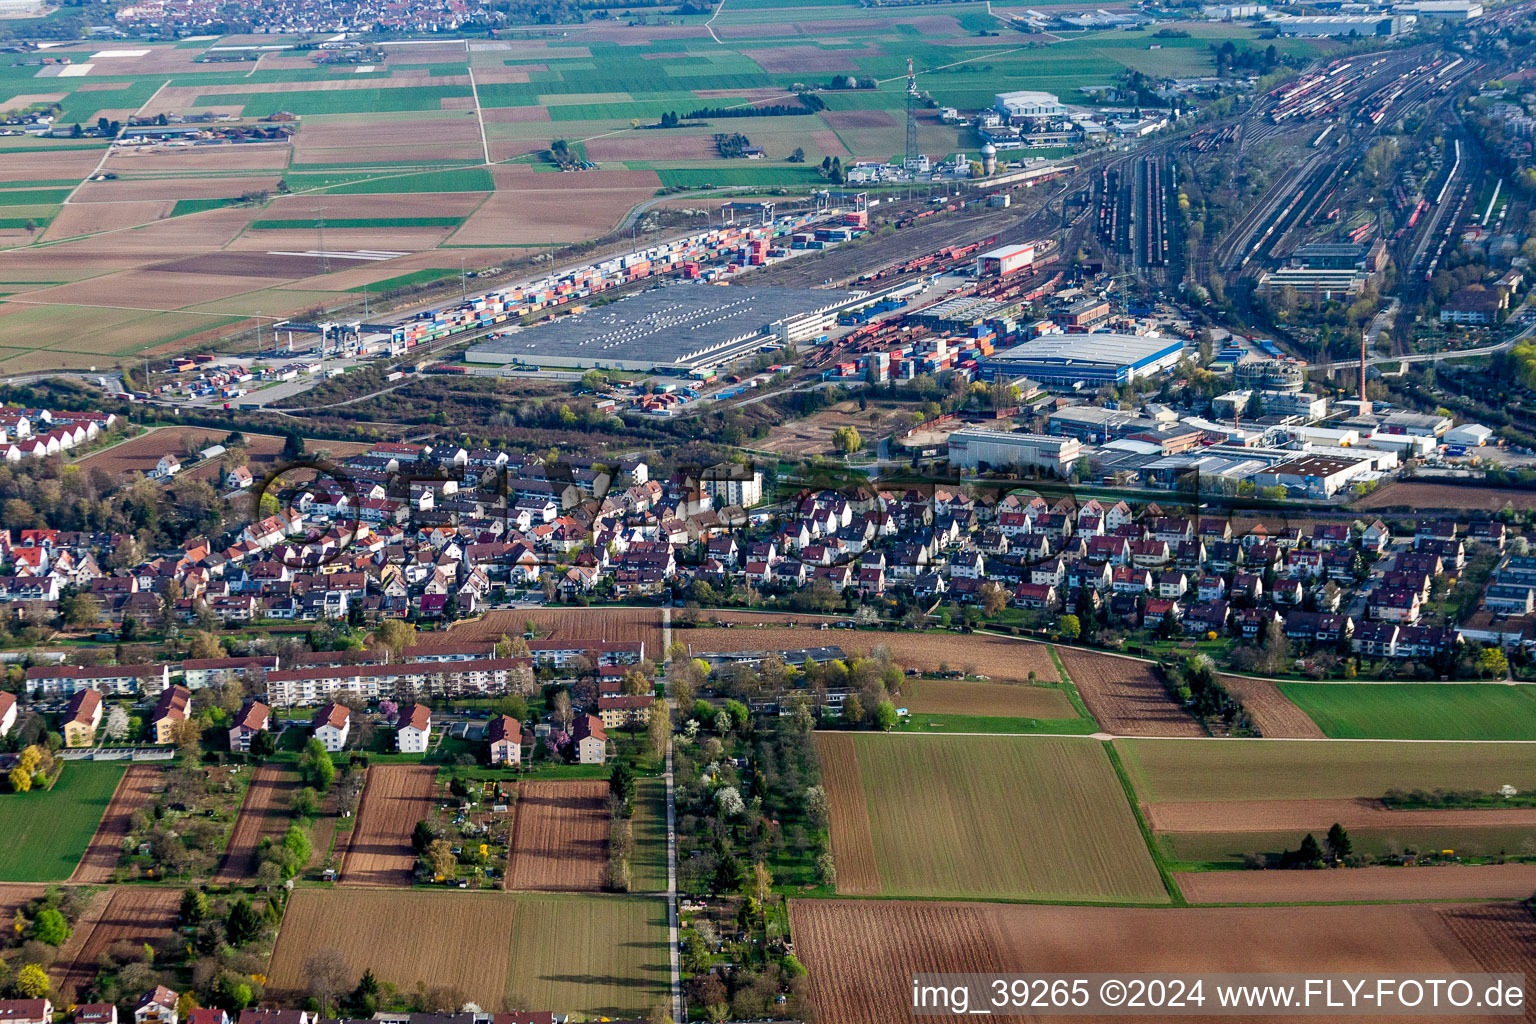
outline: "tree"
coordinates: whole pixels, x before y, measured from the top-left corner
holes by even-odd
[[[430,843],[424,854],[435,877],[446,879],[454,879],[457,875],[458,861],[452,850],[452,845],[447,839],[438,839]]]
[[[329,1016],[338,996],[347,990],[350,972],[347,962],[341,951],[332,947],[325,947],[315,951],[303,962],[310,996],[314,998],[322,1016]]]
[[[51,946],[58,947],[68,940],[72,931],[66,919],[59,910],[49,907],[40,911],[34,919],[31,930],[32,938]]]
[[[99,601],[89,593],[74,593],[60,597],[58,605],[59,613],[65,627],[72,629],[86,629],[93,628],[100,622],[102,609]]]
[[[773,879],[771,873],[763,861],[757,861],[754,866],[753,873],[753,894],[759,905],[764,906],[772,893]]]
[[[290,803],[290,809],[294,817],[301,819],[308,819],[314,817],[319,807],[319,795],[313,788],[303,787],[294,793]]]
[[[333,760],[321,741],[313,738],[307,743],[299,763],[300,774],[306,782],[320,792],[327,791],[335,778],[336,770]]]
[[[865,716],[865,710],[862,702],[857,694],[851,694],[846,699],[843,706],[843,720],[850,726],[856,726],[863,723]]]
[[[1309,833],[1303,839],[1297,852],[1296,860],[1303,867],[1314,867],[1322,861],[1322,851],[1313,834]]]
[[[672,727],[669,709],[664,701],[655,701],[648,710],[648,737],[653,754],[658,757],[664,756],[672,735]]]
[[[787,158],[787,162],[794,163],[801,163],[805,162],[806,158],[803,148],[797,146]]]
[[[996,617],[1008,606],[1008,595],[1006,590],[994,581],[989,581],[980,588],[979,594],[983,610],[988,617]]]
[[[896,727],[899,721],[899,717],[893,703],[888,700],[883,700],[877,703],[875,711],[875,724],[879,730],[888,731]]]
[[[27,964],[18,971],[11,985],[16,994],[24,998],[39,999],[47,997],[50,991],[50,985],[47,973],[44,968],[36,964]]]
[[[291,825],[285,834],[283,841],[284,848],[293,856],[295,865],[301,870],[307,864],[312,853],[312,844],[308,836],[302,828],[297,825]]]
[[[415,643],[416,630],[414,625],[402,619],[386,618],[375,629],[373,635],[374,643],[387,649],[390,653],[394,661],[399,661],[405,648]]]
[[[1500,649],[1491,647],[1482,649],[1478,654],[1476,660],[1476,671],[1480,677],[1501,679],[1507,677],[1509,673],[1509,665],[1507,657]]]
[[[621,760],[615,764],[610,776],[610,795],[626,806],[631,802],[635,791],[635,780],[632,771],[627,762]]]
[[[189,717],[175,724],[172,731],[174,743],[183,757],[188,760],[193,761],[200,757],[203,725],[199,719]]]
[[[226,922],[226,931],[232,946],[240,947],[256,938],[260,931],[260,922],[249,899],[241,898],[231,906]]]
[[[1061,638],[1068,641],[1074,641],[1081,636],[1081,621],[1076,614],[1066,614],[1061,616],[1058,622],[1058,632]]]
[[[1336,822],[1330,827],[1326,837],[1326,845],[1331,855],[1341,861],[1348,857],[1352,850],[1352,843],[1347,832],[1340,823]]]
[[[195,926],[201,923],[206,917],[208,909],[208,902],[206,894],[197,889],[186,889],[180,901],[179,918],[183,924]]]
[[[570,731],[574,716],[569,692],[562,690],[554,698],[552,713],[555,719],[559,723],[561,730],[568,733]]]
[[[832,437],[835,447],[845,455],[849,455],[860,450],[863,446],[863,440],[857,428],[850,425],[845,425],[837,428],[833,431]]]
[[[32,775],[19,765],[9,772],[8,779],[13,792],[22,793],[30,791],[32,784]]]

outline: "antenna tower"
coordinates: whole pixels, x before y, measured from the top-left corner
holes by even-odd
[[[918,139],[916,114],[918,95],[913,62],[910,56],[907,60],[906,128],[906,147],[905,158],[909,165],[916,161],[918,154]]]

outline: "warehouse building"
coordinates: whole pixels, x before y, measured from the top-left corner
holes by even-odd
[[[753,288],[686,283],[648,290],[599,308],[591,308],[523,330],[494,337],[467,350],[465,360],[472,364],[514,364],[571,369],[605,368],[640,372],[653,371],[685,373],[709,369],[748,353],[761,345],[813,341],[834,325],[837,313],[866,299],[868,293],[785,288]]]
[[[1033,242],[1027,244],[1002,246],[977,254],[976,273],[977,277],[1003,276],[1032,267],[1036,256],[1036,246]]]
[[[1318,15],[1314,16],[1274,18],[1265,23],[1285,35],[1303,37],[1392,37],[1403,33],[1412,27],[1415,18],[1410,15]]]
[[[1104,333],[1088,334],[1046,335],[1012,348],[996,352],[982,363],[981,374],[989,378],[1026,376],[1035,381],[1061,386],[1094,388],[1108,384],[1121,384],[1160,373],[1177,365],[1184,353],[1184,341],[1178,338]]]
[[[994,110],[1007,120],[1066,116],[1066,109],[1056,95],[1041,91],[1018,91],[995,95]]]
[[[1002,469],[1013,468],[1037,469],[1066,476],[1084,452],[1082,444],[1074,438],[973,429],[964,429],[952,433],[948,440],[949,461],[954,468],[975,470],[986,468]]]

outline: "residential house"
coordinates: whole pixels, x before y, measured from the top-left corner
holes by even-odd
[[[319,709],[313,717],[314,737],[320,740],[327,751],[335,752],[343,749],[350,733],[350,722],[351,711],[347,706],[335,703],[328,703]]]
[[[82,747],[92,745],[95,741],[96,730],[100,724],[103,713],[102,695],[98,690],[84,689],[75,692],[65,709],[63,721],[63,733],[66,747]]]
[[[153,710],[150,721],[150,731],[153,738],[152,742],[159,745],[167,745],[175,742],[177,726],[186,720],[189,713],[191,692],[185,687],[176,684],[163,691]]]
[[[397,738],[397,750],[402,753],[425,753],[430,743],[431,733],[431,709],[425,705],[417,703],[401,715]]]
[[[270,731],[271,708],[260,701],[250,701],[242,709],[228,733],[231,752],[246,753],[250,751],[252,739],[257,732]]]
[[[107,1003],[78,1004],[73,1011],[73,1024],[118,1024],[118,1012],[115,1004]]]
[[[601,721],[596,715],[586,714],[578,717],[574,724],[571,737],[576,762],[583,764],[603,764],[606,760],[606,752],[607,736]]]
[[[32,999],[0,1000],[0,1024],[52,1024],[54,1009],[50,999]]]
[[[14,726],[18,717],[18,703],[15,694],[5,691],[0,691],[0,737],[7,735]]]
[[[504,714],[489,722],[487,733],[489,748],[489,760],[492,765],[517,766],[522,762],[522,724],[517,720]]]
[[[177,1006],[178,994],[163,985],[158,985],[139,999],[134,1012],[134,1024],[177,1024],[178,1018]]]

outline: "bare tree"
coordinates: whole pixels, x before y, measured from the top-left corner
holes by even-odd
[[[304,963],[304,969],[310,995],[317,1001],[321,1015],[329,1015],[338,996],[350,988],[351,971],[342,952],[334,947],[322,947],[309,956]]]

